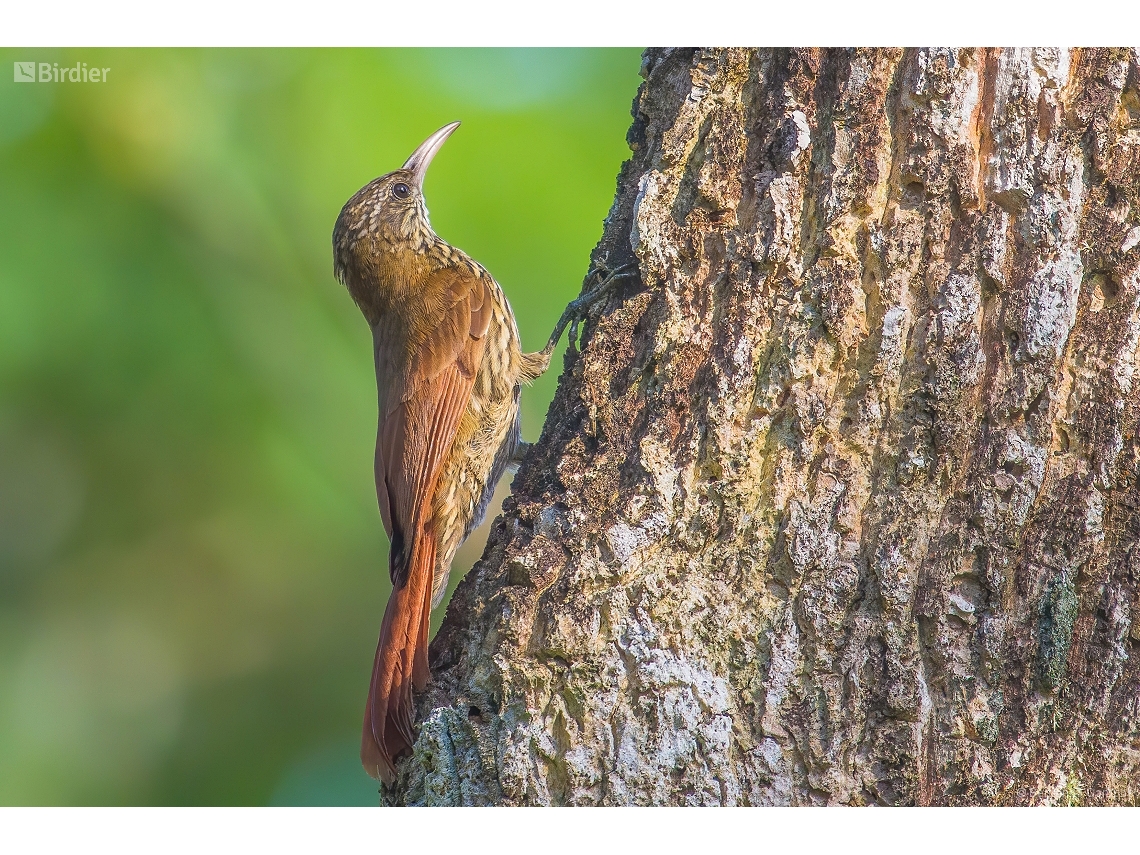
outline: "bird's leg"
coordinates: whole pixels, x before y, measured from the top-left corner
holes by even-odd
[[[604,262],[600,262],[587,274],[586,283],[592,280],[600,273],[603,279],[582,295],[568,304],[543,350],[522,355],[523,363],[522,373],[525,380],[529,382],[538,378],[548,369],[551,358],[565,328],[570,323],[569,346],[572,352],[576,350],[578,324],[592,314],[594,309],[606,298],[620,280],[636,275],[636,264],[627,264],[611,271]],[[519,438],[507,467],[515,470],[521,464],[534,444]]]
[[[603,274],[602,281],[568,304],[543,350],[526,356],[532,363],[531,370],[527,372],[537,379],[549,366],[550,360],[566,326],[570,324],[569,343],[571,352],[576,352],[576,348],[579,323],[591,315],[591,311],[609,294],[620,280],[635,275],[636,264],[628,264],[611,271],[602,263],[598,263],[587,276],[587,282],[596,277],[599,273]]]
[[[611,271],[603,263],[599,263],[588,276],[588,280],[600,273],[604,276],[599,283],[584,294],[568,304],[542,353],[549,358],[557,344],[566,325],[570,323],[569,343],[571,348],[576,348],[578,323],[589,316],[591,312],[613,289],[619,281],[634,275],[636,264],[628,264]]]
[[[527,454],[533,446],[533,443],[525,441],[520,439],[515,448],[508,466],[517,467],[524,459]]]

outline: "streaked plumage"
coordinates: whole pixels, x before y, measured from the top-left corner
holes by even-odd
[[[335,273],[361,309],[373,332],[379,413],[375,468],[378,504],[391,543],[389,567],[393,588],[383,619],[365,714],[361,756],[368,773],[391,784],[395,776],[394,760],[413,744],[411,690],[422,689],[428,678],[427,641],[430,609],[441,599],[456,549],[483,518],[496,484],[519,445],[519,387],[545,372],[553,345],[542,352],[523,355],[513,313],[499,285],[479,264],[435,235],[429,224],[421,186],[427,165],[458,123],[440,129],[414,152],[401,169],[370,182],[344,205],[333,233]]]

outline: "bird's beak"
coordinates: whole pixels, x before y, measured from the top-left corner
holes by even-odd
[[[452,133],[459,127],[461,123],[457,121],[444,126],[426,139],[411,155],[403,165],[402,169],[412,172],[418,187],[422,189],[424,177],[429,166],[437,152]]]

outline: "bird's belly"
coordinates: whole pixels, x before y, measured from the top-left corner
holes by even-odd
[[[433,517],[439,542],[433,592],[433,607],[438,604],[444,592],[454,554],[463,541],[482,521],[490,504],[498,481],[512,458],[519,440],[519,387],[493,388],[499,384],[489,384],[482,391],[478,382],[467,410],[464,415],[452,449],[447,457],[438,482]]]

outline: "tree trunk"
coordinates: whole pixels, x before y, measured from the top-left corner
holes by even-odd
[[[458,588],[432,649],[434,681],[419,700],[420,734],[389,801],[436,804],[933,804],[1136,803],[1140,794],[1140,547],[1140,391],[1134,385],[1140,317],[1140,69],[1132,50],[672,50],[649,50],[614,205],[593,262],[638,267],[585,329],[582,354],[571,351],[541,439],[521,469],[482,560]]]

